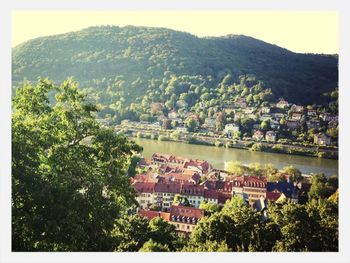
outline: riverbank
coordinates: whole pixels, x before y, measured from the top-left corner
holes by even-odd
[[[262,141],[233,140],[223,137],[214,137],[196,134],[175,132],[170,133],[169,131],[161,130],[150,130],[128,129],[117,128],[116,130],[124,133],[125,135],[136,138],[142,138],[163,141],[173,141],[191,144],[219,147],[233,148],[253,151],[274,153],[281,154],[295,155],[331,159],[338,160],[338,150],[331,147],[313,146],[307,146],[296,143],[292,144],[270,143]]]
[[[320,158],[305,157],[296,155],[280,154],[252,151],[237,148],[215,147],[209,147],[204,145],[190,144],[181,142],[169,141],[162,141],[140,138],[132,138],[136,143],[143,147],[142,155],[146,158],[150,159],[153,153],[157,152],[167,154],[171,154],[193,159],[208,160],[216,169],[225,169],[225,162],[240,162],[241,164],[248,165],[252,163],[271,164],[280,170],[287,166],[292,165],[304,174],[319,173],[324,173],[327,177],[338,173],[338,162],[335,160]]]

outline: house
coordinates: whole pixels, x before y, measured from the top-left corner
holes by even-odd
[[[216,119],[214,118],[206,118],[204,122],[203,127],[209,130],[216,130]]]
[[[319,133],[316,135],[314,135],[314,143],[320,145],[329,145],[331,144],[331,140],[330,136],[329,136],[324,133]]]
[[[159,175],[158,177],[160,182],[169,183],[173,182],[176,183],[181,184],[185,183],[190,184],[196,184],[198,183],[200,179],[200,175],[197,172],[189,170],[186,169],[185,171],[181,173],[179,172],[172,172],[164,174]]]
[[[171,110],[168,114],[168,118],[171,120],[177,119],[179,117],[177,112],[175,111],[177,110]]]
[[[300,121],[302,117],[302,114],[300,113],[292,113],[291,119],[294,120]]]
[[[187,160],[183,165],[183,168],[188,168],[186,169],[192,170],[198,172],[200,176],[204,175],[211,171],[212,167],[207,161],[198,160],[194,160],[190,159],[191,160]]]
[[[306,121],[306,125],[308,129],[316,128],[320,127],[320,121],[315,119],[311,119],[311,120]]]
[[[287,101],[282,98],[280,98],[278,103],[276,105],[277,109],[278,108],[284,109],[289,107],[289,105],[288,101]]]
[[[261,126],[260,124],[253,124],[253,130],[258,130],[262,127]]]
[[[149,182],[137,182],[133,184],[132,185],[132,186],[136,192],[137,193],[136,200],[141,208],[144,209],[148,208],[151,204],[155,203],[155,198],[154,191],[156,184],[157,183]]]
[[[154,189],[155,203],[159,206],[164,210],[167,211],[170,207],[173,202],[174,198],[176,194],[180,194],[181,190],[181,186],[180,184],[172,183],[156,183]]]
[[[203,218],[204,214],[204,210],[197,208],[189,207],[178,205],[172,205],[170,209],[169,223],[175,225],[176,229],[177,232],[190,233],[194,230],[199,221]]]
[[[265,136],[265,140],[268,142],[276,142],[276,132],[274,131],[267,131]]]
[[[270,120],[272,118],[271,115],[267,114],[263,114],[262,116],[261,114],[260,120],[263,121]]]
[[[227,124],[225,125],[224,134],[226,134],[228,138],[233,138],[235,132],[239,132],[239,126],[237,124],[233,123],[229,124]]]
[[[268,107],[262,107],[261,109],[261,113],[264,114],[269,114],[270,112],[270,108]]]
[[[176,130],[183,133],[187,133],[188,131],[187,127],[183,126],[180,126],[176,127]]]
[[[307,116],[310,117],[317,117],[317,113],[316,110],[310,109],[307,111]]]
[[[291,106],[291,110],[294,112],[298,113],[302,113],[304,111],[304,107],[299,105],[294,104]]]
[[[232,194],[237,195],[235,194],[239,194],[243,196],[246,195],[248,198],[249,205],[251,205],[252,206],[255,202],[257,200],[261,197],[266,198],[266,188],[267,184],[266,179],[265,177],[249,176],[237,176],[230,180],[232,190]]]
[[[280,129],[280,125],[278,121],[271,120],[270,122],[270,126],[271,128],[276,130]]]
[[[155,211],[140,209],[138,213],[141,216],[146,218],[150,220],[156,217],[160,217],[169,223],[174,225],[176,229],[176,232],[179,232],[187,234],[191,233],[195,228],[198,223],[204,216],[204,211],[201,209],[190,207],[183,206],[179,205],[172,205],[169,210],[169,212]]]
[[[203,201],[209,203],[213,203],[218,204],[219,194],[218,190],[216,190],[204,189],[204,192]]]
[[[274,119],[278,121],[284,117],[286,117],[286,114],[280,113],[272,113],[271,115]]]
[[[266,185],[267,192],[274,192],[276,193],[277,191],[283,194],[276,200],[280,201],[285,198],[287,198],[295,202],[299,201],[298,200],[298,195],[299,193],[298,188],[296,188],[292,182],[288,181],[280,181],[276,182],[267,182],[267,187]],[[271,194],[269,194],[270,196],[271,198]]]
[[[261,131],[260,130],[256,131],[253,135],[252,138],[257,141],[261,141],[264,137],[264,133]]]
[[[296,120],[288,119],[286,122],[287,127],[291,130],[293,130],[298,129],[301,125],[301,123],[300,122]]]
[[[183,184],[181,188],[181,192],[180,193],[181,195],[186,197],[191,205],[197,208],[198,208],[203,201],[204,193],[204,186],[200,185],[187,184]]]

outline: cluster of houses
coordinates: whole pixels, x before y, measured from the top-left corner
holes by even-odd
[[[292,104],[282,98],[276,103],[271,103],[261,107],[253,107],[249,106],[245,98],[238,98],[232,104],[223,106],[222,112],[229,116],[234,116],[235,121],[245,118],[253,119],[255,122],[251,131],[251,137],[246,137],[257,141],[276,142],[282,125],[291,131],[299,129],[303,126],[307,129],[316,129],[324,126],[328,128],[334,128],[338,127],[338,115],[326,112],[320,112],[314,109],[310,109],[300,105]],[[171,110],[166,116],[162,114],[158,116],[156,121],[151,123],[146,121],[132,122],[127,120],[123,121],[122,126],[129,127],[138,127],[147,130],[160,130],[163,128],[162,124],[167,120],[174,124],[172,129],[183,133],[187,133],[186,120],[191,118],[202,124],[198,126],[198,131],[206,133],[210,135],[224,135],[230,139],[236,137],[235,134],[239,134],[240,130],[240,125],[234,122],[231,117],[231,123],[227,123],[222,131],[217,131],[217,116],[208,117],[200,122],[198,114],[187,111],[185,105],[180,104],[185,107],[180,110]],[[314,143],[318,145],[332,145],[331,137],[324,133],[317,133],[314,138]],[[265,132],[261,129],[261,123],[266,120],[269,124],[269,130]],[[157,108],[162,108],[161,103],[157,102]]]
[[[151,160],[141,159],[138,165],[143,169],[144,173],[136,175],[132,179],[132,186],[137,194],[136,199],[139,205],[139,214],[148,218],[159,216],[175,225],[177,231],[186,232],[191,232],[204,214],[202,209],[200,209],[200,205],[204,203],[212,203],[222,206],[233,196],[239,196],[249,205],[262,212],[266,210],[268,202],[281,202],[287,198],[297,202],[301,201],[302,194],[308,191],[308,185],[304,183],[295,184],[287,181],[273,182],[267,182],[266,177],[250,176],[246,175],[242,176],[237,176],[222,170],[215,169],[206,161],[189,159],[177,156],[154,153]],[[175,203],[174,199],[182,199],[188,201],[186,206],[181,203]],[[154,207],[159,210],[154,212]]]

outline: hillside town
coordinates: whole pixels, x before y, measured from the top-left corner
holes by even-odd
[[[241,148],[252,148],[253,143],[260,147],[253,148],[256,150],[316,156],[316,157],[337,158],[338,134],[338,113],[331,109],[332,105],[327,108],[320,106],[305,106],[293,104],[282,98],[273,103],[266,102],[261,106],[249,105],[245,97],[237,99],[231,104],[222,106],[222,109],[218,109],[205,115],[190,111],[185,101],[177,102],[178,108],[170,111],[165,115],[165,107],[161,102],[153,103],[151,107],[157,112],[156,118],[153,122],[141,120],[140,122],[125,120],[115,127],[117,131],[123,131],[137,137],[163,140],[188,141],[192,143]],[[199,103],[203,110],[207,112],[207,105]]]
[[[288,199],[296,203],[305,203],[305,197],[310,187],[310,184],[307,179],[296,182],[292,182],[287,175],[282,173],[286,180],[273,182],[268,181],[264,175],[256,176],[248,175],[238,176],[232,173],[226,171],[213,168],[211,164],[206,161],[189,159],[178,156],[154,153],[149,161],[142,157],[138,163],[138,168],[144,172],[135,175],[131,181],[132,186],[137,194],[136,199],[139,205],[138,210],[139,215],[151,219],[158,216],[175,225],[178,232],[190,233],[204,215],[201,205],[210,203],[221,207],[234,196],[237,196],[245,201],[247,205],[254,208],[267,218],[266,210],[269,202],[282,202]]]

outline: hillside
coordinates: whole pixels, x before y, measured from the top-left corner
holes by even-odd
[[[326,101],[322,94],[336,88],[338,80],[338,56],[332,55],[298,54],[253,38],[241,35],[232,35],[220,37],[199,38],[193,35],[163,28],[102,26],[88,28],[80,31],[30,40],[13,48],[12,63],[13,82],[15,86],[25,79],[35,81],[38,76],[47,77],[59,82],[71,76],[87,89],[91,98],[104,105],[116,104],[111,109],[123,106],[130,106],[130,103],[145,101],[145,95],[152,95],[152,101],[166,102],[174,94],[173,101],[178,100],[181,93],[190,93],[200,86],[200,93],[208,92],[212,96],[225,76],[229,76],[224,84],[229,85],[240,82],[239,76],[251,74],[265,88],[270,88],[275,98],[283,97],[296,103],[306,104],[321,103]],[[182,86],[173,92],[168,90],[168,97],[164,94],[168,85],[173,86],[175,79],[180,80]],[[193,105],[201,99],[193,98]]]

